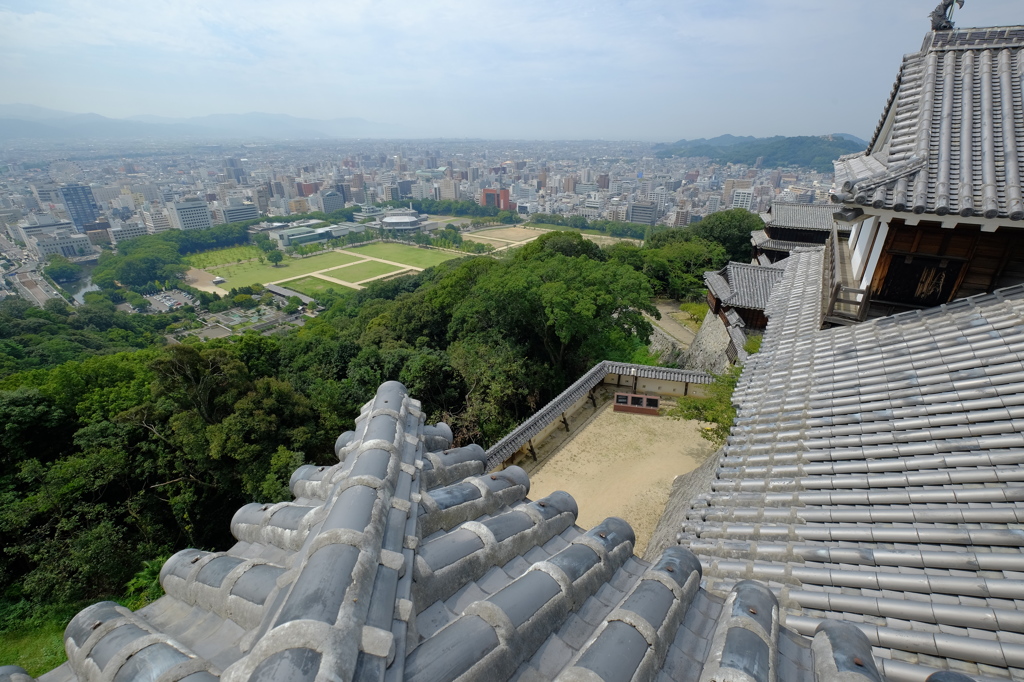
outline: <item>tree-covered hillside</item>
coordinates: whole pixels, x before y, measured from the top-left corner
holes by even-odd
[[[235,510],[248,502],[274,502],[291,497],[286,485],[293,470],[304,463],[330,464],[336,435],[352,427],[359,410],[383,381],[401,380],[422,403],[428,420],[449,422],[459,443],[493,444],[600,360],[645,360],[655,294],[699,298],[703,293],[700,274],[723,264],[728,250],[712,238],[728,240],[727,232],[699,234],[690,228],[662,232],[643,248],[625,242],[603,249],[576,232],[551,232],[501,258],[468,256],[407,277],[375,283],[360,291],[322,294],[326,310],[301,328],[270,337],[255,333],[204,342],[191,338],[182,344],[163,345],[161,333],[176,317],[119,314],[102,292],[89,293],[90,303],[74,310],[55,304],[41,310],[11,299],[0,308],[0,427],[0,611],[0,634],[36,609],[118,594],[144,564],[188,546],[217,550],[230,544],[229,522]]]
[[[660,158],[677,157],[707,157],[717,162],[754,165],[759,157],[763,157],[762,167],[801,167],[827,173],[833,170],[832,161],[843,155],[864,151],[864,146],[851,140],[835,136],[819,137],[806,136],[794,137],[780,137],[738,141],[730,140],[729,144],[717,144],[711,141],[680,142],[656,152]]]

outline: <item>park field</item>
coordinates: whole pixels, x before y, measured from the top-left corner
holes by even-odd
[[[386,274],[402,270],[403,268],[378,261],[368,260],[362,262],[333,269],[321,274],[342,280],[347,282],[356,283]]]
[[[540,229],[527,229],[516,227],[508,227],[504,228],[499,228],[482,230],[472,234],[482,237],[517,243],[523,242],[537,238],[542,234],[550,230],[546,228]]]
[[[281,283],[282,286],[315,298],[330,289],[342,292],[351,288],[337,283],[324,280],[314,276],[305,276],[298,279]]]
[[[205,269],[240,261],[258,258],[262,252],[257,246],[251,245],[231,247],[187,255],[183,261],[196,268]]]
[[[226,278],[227,282],[218,286],[227,289],[250,285],[258,283],[263,284],[288,279],[318,271],[336,267],[358,261],[360,258],[350,254],[332,251],[300,259],[288,256],[276,267],[269,263],[261,264],[255,261],[234,265],[227,265],[209,269],[213,274]]]
[[[345,250],[345,252],[365,257],[366,256],[387,260],[416,268],[424,269],[454,258],[460,258],[459,254],[429,249],[422,249],[402,244],[378,242],[364,246]]]

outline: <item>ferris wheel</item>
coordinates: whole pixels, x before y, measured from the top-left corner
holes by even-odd
[[[57,183],[69,183],[77,181],[80,177],[82,173],[81,167],[73,161],[61,159],[50,163],[48,169],[48,174],[51,180]]]

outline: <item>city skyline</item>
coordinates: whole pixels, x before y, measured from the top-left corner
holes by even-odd
[[[6,65],[0,104],[20,103],[109,117],[156,116],[183,118],[257,111],[313,119],[363,118],[381,131],[375,137],[410,137],[673,140],[732,134],[762,136],[849,133],[866,139],[895,74],[893,66],[903,54],[915,51],[927,29],[932,1],[893,4],[874,0],[858,3],[855,14],[834,3],[788,0],[774,3],[690,1],[673,6],[648,1],[544,4],[528,1],[501,9],[461,1],[422,3],[349,1],[335,5],[285,6],[270,2],[202,4],[190,1],[156,5],[48,1],[10,3],[0,9],[0,57]],[[970,2],[953,17],[958,26],[1005,25],[1014,21],[1012,0]],[[872,36],[861,53],[834,53],[837,33]],[[843,88],[857,82],[858,97],[844,96]]]

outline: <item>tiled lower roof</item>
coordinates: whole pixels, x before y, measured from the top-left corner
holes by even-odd
[[[694,502],[678,540],[701,560],[707,589],[725,595],[743,579],[765,581],[781,603],[784,624],[808,636],[822,623],[840,619],[855,623],[870,641],[888,681],[922,681],[934,670],[961,671],[975,679],[1024,680],[1024,312],[1024,287],[1020,286],[926,310],[915,311],[847,327],[819,330],[821,250],[795,253],[766,310],[769,321],[760,352],[749,358],[733,398],[739,410],[711,490]]]
[[[784,265],[777,266],[773,265],[767,266],[730,262],[722,270],[705,272],[704,277],[706,285],[713,295],[725,306],[760,310],[764,310],[774,285],[782,278]]]
[[[563,491],[529,502],[529,478],[517,466],[485,474],[485,452],[477,446],[450,448],[451,431],[443,424],[425,427],[420,405],[396,382],[385,383],[357,421],[356,429],[337,440],[338,465],[300,467],[291,478],[293,502],[245,505],[230,524],[237,543],[224,553],[187,549],[169,559],[160,574],[167,595],[135,613],[107,601],[90,606],[75,616],[64,635],[69,662],[40,678],[46,682],[96,681],[225,682],[309,682],[325,680],[448,682],[453,680],[599,682],[880,682],[867,638],[851,625],[831,621],[805,637],[779,621],[785,607],[765,584],[740,580],[719,596],[701,588],[701,565],[686,547],[670,547],[652,564],[633,556],[634,533],[625,521],[612,517],[587,531],[576,526],[577,503]],[[0,680],[19,682],[30,679],[19,670],[4,668]]]
[[[753,245],[760,249],[789,253],[798,248],[803,248],[815,245],[806,243],[771,239],[764,230],[752,232],[752,237],[751,241]]]

